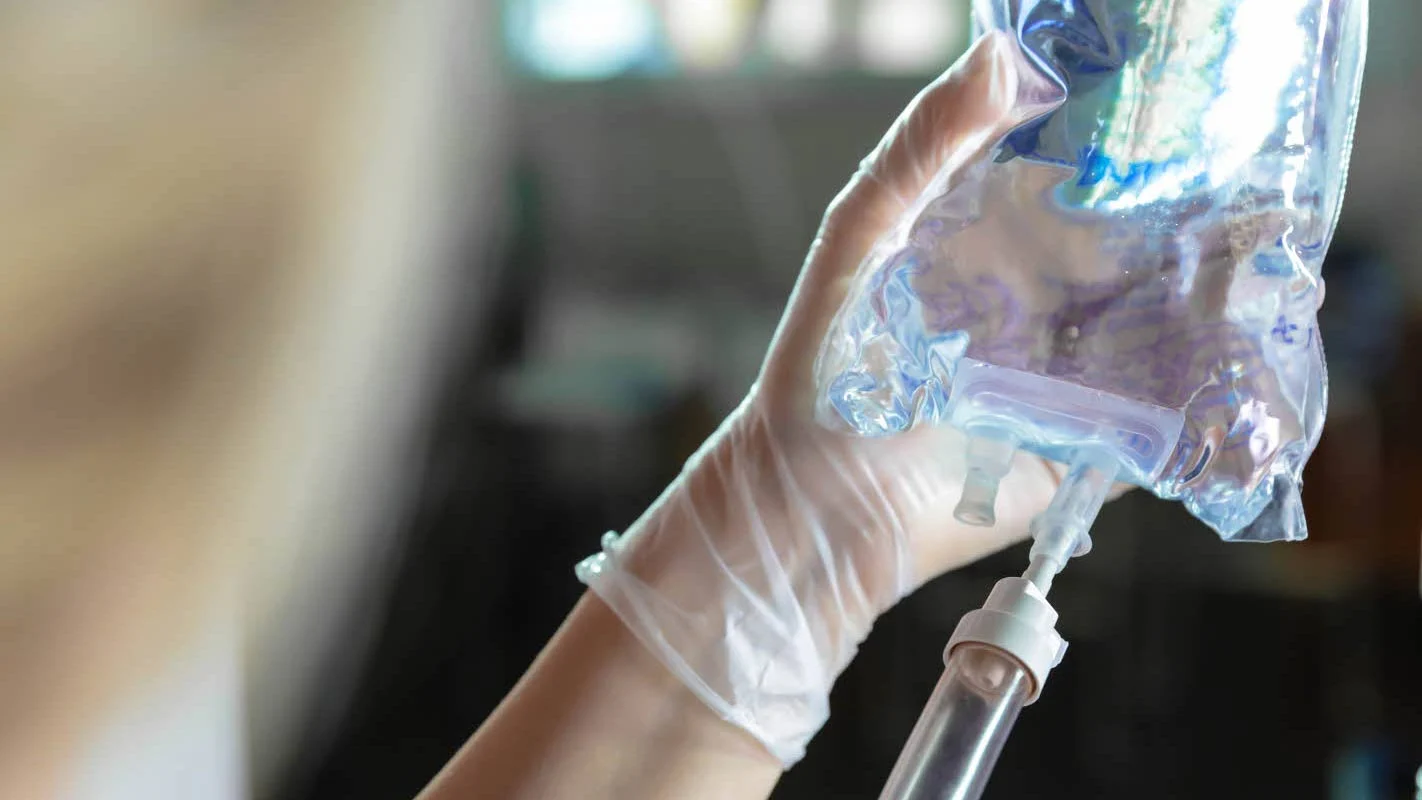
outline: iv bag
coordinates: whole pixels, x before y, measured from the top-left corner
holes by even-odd
[[[1022,449],[1069,464],[1089,454],[1120,479],[1180,502],[1226,539],[1269,541],[1307,536],[1299,492],[1302,470],[1321,433],[1328,384],[1315,315],[1324,293],[1320,267],[1336,224],[1352,142],[1367,27],[1367,0],[974,0],[975,47],[1012,48],[1020,124],[981,152],[956,154],[860,266],[816,360],[820,421],[868,436],[892,435],[918,424],[954,425],[971,435],[970,458]]]

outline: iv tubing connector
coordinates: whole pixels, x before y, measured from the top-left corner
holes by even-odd
[[[1094,450],[1080,452],[1047,509],[1032,521],[1033,544],[1030,565],[1022,577],[1001,579],[982,607],[963,616],[944,651],[946,671],[921,715],[884,788],[880,800],[976,800],[980,795],[1020,709],[1038,698],[1052,668],[1062,661],[1067,645],[1055,628],[1058,614],[1045,597],[1054,578],[1070,558],[1090,550],[1089,530],[1116,476],[1115,462]],[[959,511],[975,499],[971,470],[980,461],[970,455],[970,477]],[[995,495],[996,478],[990,484]]]
[[[970,612],[961,618],[945,650],[945,662],[950,661],[954,651],[959,645],[973,643],[992,646],[1020,663],[1030,675],[1032,685],[1024,704],[1030,704],[1037,699],[1051,669],[1059,663],[1068,645],[1054,628],[1058,615],[1035,584],[1026,578],[1004,578],[997,583],[981,608]]]
[[[966,456],[968,468],[960,500],[954,511],[955,518],[964,524],[989,527],[995,524],[995,504],[1000,482],[1010,470],[1017,444],[1013,437],[1000,435],[995,431],[981,430],[970,431]]]
[[[1045,595],[1049,590],[1054,577],[1063,569],[1070,558],[1088,553],[1092,546],[1089,531],[1105,500],[1116,475],[1115,465],[1109,457],[1085,452],[1073,463],[1046,510],[1031,521],[1030,530],[1034,542],[1029,554],[1030,564],[1023,577],[1032,582]]]

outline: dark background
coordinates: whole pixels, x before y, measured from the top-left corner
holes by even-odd
[[[720,71],[692,74],[665,64],[591,81],[552,80],[510,54],[506,85],[508,160],[500,238],[470,246],[468,261],[494,270],[480,285],[484,307],[444,365],[418,486],[398,534],[395,587],[372,623],[378,632],[352,703],[340,707],[333,735],[315,737],[281,785],[284,800],[407,797],[424,784],[510,688],[582,592],[571,565],[596,549],[600,533],[628,526],[749,385],[824,205],[930,72],[883,75],[840,55],[813,69],[773,70],[744,52]],[[1422,375],[1413,356],[1422,340],[1416,256],[1413,77],[1420,74],[1409,44],[1417,12],[1402,0],[1374,3],[1374,44],[1348,209],[1328,266],[1328,297],[1322,321],[1332,375],[1330,419],[1305,481],[1312,540],[1295,545],[1225,545],[1178,507],[1136,492],[1106,508],[1095,529],[1096,549],[1065,572],[1052,591],[1071,650],[1039,702],[1024,712],[990,783],[988,797],[1410,798],[1422,756],[1422,605],[1419,601],[1419,534],[1422,530]],[[777,798],[875,797],[942,667],[941,650],[959,616],[980,603],[997,577],[1021,572],[1026,554],[1020,546],[934,582],[883,617],[834,692],[832,720],[776,791]]]

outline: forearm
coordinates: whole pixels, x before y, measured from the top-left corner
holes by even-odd
[[[459,800],[489,798],[759,798],[767,796],[781,774],[782,765],[746,732],[722,720],[660,664],[601,601],[588,592],[515,689],[421,795],[422,800]]]
[[[823,721],[830,685],[872,623],[909,585],[917,553],[906,550],[903,524],[916,518],[951,519],[950,510],[957,467],[931,458],[938,440],[900,440],[892,454],[918,466],[905,474],[863,460],[885,444],[857,441],[852,453],[839,438],[817,431],[788,435],[749,403],[736,413],[624,537],[582,573],[602,597],[588,593],[513,692],[427,790],[425,800],[484,797],[763,798]],[[1007,527],[980,534],[937,525],[940,536],[920,539],[939,564],[966,561],[1012,540]],[[680,678],[659,660],[677,666]]]

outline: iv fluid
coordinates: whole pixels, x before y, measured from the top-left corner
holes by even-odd
[[[986,152],[948,161],[969,166],[944,171],[861,267],[819,356],[820,416],[864,435],[889,435],[919,423],[955,425],[972,435],[1071,463],[1085,450],[1107,455],[1117,476],[1184,504],[1227,539],[1297,539],[1306,535],[1298,489],[1303,465],[1318,439],[1325,409],[1326,375],[1314,316],[1323,294],[1320,266],[1337,218],[1352,136],[1366,30],[1366,0],[1211,0],[1166,4],[1143,1],[977,0],[973,11],[982,35],[974,47],[1011,46],[1019,56],[1018,106],[1040,110]]]

